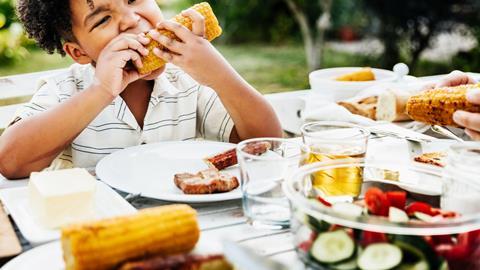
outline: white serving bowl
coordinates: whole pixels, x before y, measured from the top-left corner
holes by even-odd
[[[330,68],[317,70],[310,73],[309,78],[311,89],[320,92],[317,94],[323,95],[327,98],[335,102],[353,97],[361,91],[374,85],[380,83],[391,82],[397,79],[397,75],[393,71],[381,69],[371,68],[374,74],[376,79],[372,81],[337,81],[334,79],[340,76],[346,74],[360,70],[363,67],[342,67],[338,68]]]

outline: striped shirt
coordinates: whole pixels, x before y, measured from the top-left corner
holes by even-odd
[[[138,124],[134,116],[123,99],[119,96],[96,117],[53,162],[51,167],[59,168],[72,167],[94,167],[99,160],[109,154],[127,147],[163,141],[178,141],[202,138],[207,140],[228,141],[233,127],[233,122],[216,93],[212,89],[199,84],[178,67],[168,64],[164,72],[155,80],[144,122],[143,130]],[[94,79],[94,66],[74,64],[66,71],[48,78],[41,79],[37,86],[37,90],[30,102],[24,105],[16,114],[16,119],[26,118],[49,109],[65,101],[77,93],[87,89]]]

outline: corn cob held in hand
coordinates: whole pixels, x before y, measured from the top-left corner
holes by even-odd
[[[460,110],[477,113],[480,113],[480,105],[476,105],[471,103],[466,100],[466,92],[471,89],[480,88],[480,84],[473,84],[471,85],[464,85],[453,87],[447,87],[429,90],[420,93],[409,98],[406,108],[408,115],[414,120],[432,125],[453,126],[458,126],[453,120],[453,115],[455,111]]]
[[[192,8],[200,13],[205,19],[205,38],[210,41],[221,35],[222,29],[219,24],[217,19],[210,5],[206,2],[202,2],[193,6]],[[152,38],[151,41],[146,47],[149,51],[149,55],[142,57],[143,67],[138,69],[140,74],[146,74],[159,68],[160,68],[166,64],[166,62],[152,53],[155,47],[161,47],[163,46],[154,40]],[[192,21],[189,17],[185,17],[179,14],[170,20],[180,23],[192,31]],[[173,32],[165,30],[160,30],[159,33],[168,37],[172,39],[178,39]]]
[[[107,219],[89,223],[71,225],[62,229],[61,239],[64,258],[67,270],[74,270],[93,269],[102,270],[111,269],[118,266],[125,261],[151,255],[166,255],[192,251],[199,238],[199,228],[196,217],[196,211],[187,205],[171,205],[142,210],[132,215]]]

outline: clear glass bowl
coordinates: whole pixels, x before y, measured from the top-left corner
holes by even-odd
[[[359,259],[368,246],[373,243],[384,242],[395,245],[399,242],[402,253],[400,264],[391,269],[429,269],[433,270],[442,269],[456,270],[480,269],[480,213],[461,215],[454,218],[437,219],[433,222],[426,222],[411,218],[408,222],[390,222],[389,218],[373,215],[365,214],[354,216],[343,214],[313,199],[317,195],[312,189],[312,180],[316,173],[327,170],[342,168],[362,167],[363,171],[363,180],[360,196],[353,198],[342,198],[342,200],[350,199],[354,201],[363,200],[365,192],[371,187],[377,187],[384,191],[407,190],[407,204],[413,201],[426,202],[434,207],[440,207],[442,184],[441,172],[421,167],[402,167],[395,164],[380,165],[372,164],[365,164],[363,159],[350,159],[309,164],[298,169],[284,182],[283,189],[290,202],[291,210],[291,230],[294,235],[294,244],[298,254],[305,263],[315,269],[360,269],[371,270],[360,266]],[[333,248],[329,251],[318,250],[321,244],[316,245],[319,235],[336,230],[341,230],[353,240],[355,250],[349,258],[340,261],[330,260],[319,261],[311,254],[318,251],[324,255],[331,251],[333,255],[343,248],[343,244],[335,241],[322,247]],[[440,186],[440,193],[426,195],[425,188],[416,189],[415,184],[402,182],[385,180],[381,177],[374,177],[375,173],[387,172],[391,174],[392,170],[398,172],[400,176],[413,177],[421,181],[426,181],[430,184]],[[385,256],[386,261],[391,254],[387,252],[379,251],[374,256]],[[480,192],[478,196],[480,202]]]

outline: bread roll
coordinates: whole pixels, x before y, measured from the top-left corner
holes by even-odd
[[[371,97],[364,98],[358,101],[342,101],[338,102],[339,105],[344,107],[349,111],[354,114],[363,116],[369,118],[373,120],[376,120],[377,100],[377,96],[373,96]]]
[[[409,98],[411,94],[407,91],[393,90],[387,90],[380,94],[379,94],[377,103],[376,116],[375,115],[376,120],[392,122],[405,121],[412,120],[406,113],[406,105]]]

